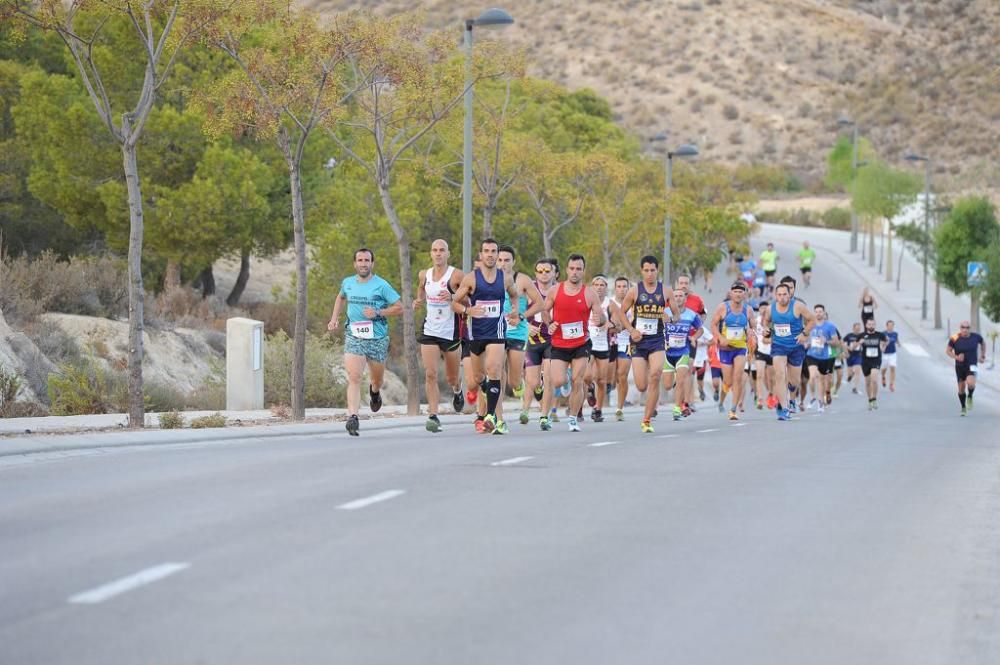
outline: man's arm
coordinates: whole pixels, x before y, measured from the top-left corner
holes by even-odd
[[[426,270],[421,270],[418,274],[418,290],[415,298],[412,304],[414,310],[416,310],[426,302],[425,284]]]
[[[715,331],[720,330],[720,324],[725,312],[725,303],[720,303],[714,312],[711,321],[711,329]],[[721,348],[728,349],[729,347],[728,342],[723,335],[719,335],[718,343]]]
[[[806,338],[799,343],[806,344],[810,336],[810,334],[816,323],[815,317],[812,312],[810,312],[808,308],[797,300],[795,304],[796,313],[803,318],[804,322],[803,330],[800,336]]]
[[[591,312],[591,320],[597,322],[594,324],[602,328],[606,320],[605,314],[601,305],[601,300],[597,297],[596,293],[591,287],[587,286],[585,289],[585,296]]]
[[[340,293],[336,298],[331,317],[327,327],[330,332],[339,328],[341,312],[347,300],[343,293]]]
[[[464,314],[475,308],[468,307],[465,303],[469,296],[474,291],[475,285],[475,279],[474,274],[470,274],[464,276],[453,296],[451,304],[451,308],[455,313]]]

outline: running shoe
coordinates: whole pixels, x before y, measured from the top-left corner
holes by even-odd
[[[693,412],[694,411],[686,406],[682,408],[681,413],[684,418],[689,417]]]
[[[474,423],[475,429],[477,433],[486,433],[484,418],[477,416]]]
[[[514,397],[519,399],[523,397],[525,387],[525,383],[523,379],[522,379],[517,387],[513,388],[512,390]]]
[[[838,398],[839,391],[839,387],[835,387],[832,392],[832,397],[836,398],[837,396]]]
[[[824,403],[820,403],[817,410],[818,410],[818,413],[825,413],[825,409],[826,407],[822,404]]]
[[[887,385],[886,379],[884,375],[883,375],[881,379],[881,384],[884,389]]]
[[[818,408],[819,404],[818,400],[816,398],[812,398],[808,405],[807,410],[814,410]]]
[[[471,405],[476,404],[478,397],[478,390],[468,390],[465,394],[465,403]]]
[[[788,408],[786,410],[789,414],[793,414],[798,412],[798,407],[795,399],[790,399]]]
[[[718,402],[719,400],[720,394],[718,389],[714,389],[713,397],[714,401]]]
[[[641,424],[641,433],[653,433],[654,430],[653,426],[649,420],[643,420]]]
[[[425,424],[425,429],[430,432],[436,433],[441,431],[441,425],[437,415],[431,414],[428,418]]]
[[[777,420],[782,421],[790,421],[792,420],[791,416],[788,411],[784,409],[779,406],[777,409]]]
[[[778,405],[778,401],[775,395],[772,394],[768,396],[766,403],[768,409],[775,409]]]
[[[604,418],[603,419],[603,414],[601,409],[593,409],[592,411],[591,418],[593,422],[603,422]]]
[[[593,408],[596,404],[596,390],[595,385],[592,383],[587,386],[587,402],[589,406]]]
[[[856,395],[858,395],[860,394],[859,390],[855,387],[853,388],[852,389],[852,393]]]
[[[700,401],[705,401],[706,397],[706,394],[703,386],[699,386],[699,393]]]
[[[961,411],[960,415],[964,418],[967,414],[967,409],[964,405],[962,408],[961,406]]]
[[[350,415],[346,423],[346,429],[350,436],[359,436],[359,420],[357,414],[353,415]],[[963,409],[963,416],[964,414],[964,407]]]
[[[973,396],[974,395],[970,394],[967,397],[967,407],[969,411],[973,410]]]
[[[717,406],[718,408],[718,412],[721,413],[725,413],[726,409],[724,400],[720,400],[722,401],[719,401]]]
[[[757,399],[755,403],[756,408],[759,410],[763,410],[764,406],[763,402],[759,399]]]
[[[509,430],[505,420],[498,420],[493,428],[492,435],[504,435],[509,433]]]
[[[373,391],[371,384],[369,387],[370,403],[370,408],[372,412],[377,412],[382,408],[383,402],[380,392]]]
[[[548,418],[542,415],[539,422],[541,431],[551,431],[551,426],[550,422]]]
[[[874,401],[869,399],[868,404],[868,410],[871,411],[874,409],[873,405]]]
[[[488,433],[492,432],[495,428],[497,424],[497,417],[493,414],[487,414],[483,420],[484,431]]]
[[[617,409],[615,415],[615,420],[619,422],[625,421],[624,420],[624,415],[622,409]]]
[[[872,402],[872,409],[874,410],[878,410],[878,406],[877,399],[873,399]]]
[[[889,388],[890,392],[895,392],[895,385],[894,383],[890,383]]]
[[[739,419],[737,414],[735,410],[729,410],[728,415],[728,419],[731,421],[735,421]]]
[[[689,411],[691,413],[695,413],[697,410],[694,405],[686,402],[685,401],[684,406],[685,410]]]
[[[824,397],[824,401],[826,406],[827,405],[828,406],[832,404],[832,396],[830,391],[826,391]]]
[[[552,408],[549,416],[549,420],[552,422],[559,422],[558,410],[556,408]]]
[[[568,431],[573,432],[581,432],[576,416],[570,416],[568,419]]]
[[[461,389],[453,393],[453,408],[456,413],[461,413],[465,406],[465,401]]]
[[[682,417],[682,409],[678,406],[673,406],[673,421],[680,421]]]
[[[522,410],[519,415],[519,420],[520,424],[524,425],[528,424],[529,420],[529,412],[526,410]]]

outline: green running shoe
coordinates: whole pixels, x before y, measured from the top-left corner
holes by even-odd
[[[441,425],[439,420],[436,415],[432,414],[428,418],[425,424],[425,428],[428,432],[437,433],[441,431]]]
[[[512,392],[515,397],[519,399],[523,397],[525,387],[525,383],[523,379],[522,379],[517,387],[513,388]]]
[[[492,432],[493,435],[504,435],[509,433],[509,430],[505,420],[498,420],[496,423]]]
[[[542,415],[539,422],[541,431],[551,431],[551,426],[550,422],[548,418]]]
[[[519,420],[520,424],[524,425],[528,424],[529,420],[529,412],[526,410],[522,410],[519,415]]]

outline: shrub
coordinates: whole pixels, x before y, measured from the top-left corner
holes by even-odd
[[[171,385],[155,380],[145,379],[144,384],[145,403],[148,410],[156,412],[179,411],[187,405],[187,397]]]
[[[184,416],[178,410],[159,414],[159,429],[179,429],[184,427]]]
[[[211,428],[222,428],[226,426],[226,419],[224,415],[218,412],[217,413],[192,419],[190,426],[192,429]]]
[[[343,407],[346,403],[346,379],[339,370],[335,376],[334,368],[341,365],[337,358],[343,350],[328,337],[308,333],[306,338],[305,379],[305,406],[309,408],[326,407]],[[266,337],[264,364],[264,392],[265,404],[283,404],[289,401],[291,393],[291,374],[293,341],[282,331]]]
[[[224,360],[216,358],[209,361],[211,369],[210,373],[202,385],[193,391],[187,398],[186,402],[189,407],[201,410],[220,410],[226,407],[226,384]]]
[[[836,207],[826,210],[821,217],[823,225],[829,228],[844,230],[850,229],[851,225],[851,214],[849,210],[845,208]]]
[[[123,412],[127,410],[127,376],[125,372],[108,370],[91,357],[78,364],[64,364],[59,366],[59,371],[48,376],[48,392],[52,414],[57,415],[75,415]]]
[[[17,374],[0,367],[0,417],[7,417],[7,410],[14,404],[22,385],[21,380]]]
[[[44,405],[29,401],[17,401],[9,403],[0,417],[11,418],[45,417],[51,414]]]
[[[723,114],[726,119],[732,121],[738,119],[740,114],[738,109],[735,105],[727,104],[723,110]]]

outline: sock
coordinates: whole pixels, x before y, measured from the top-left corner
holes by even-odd
[[[973,396],[975,389],[976,388],[969,387],[967,390],[968,396],[971,398]]]
[[[486,381],[487,409],[487,414],[495,416],[496,407],[500,397],[500,379],[489,379]]]
[[[962,408],[966,408],[966,394],[963,392],[958,394],[958,397]]]

